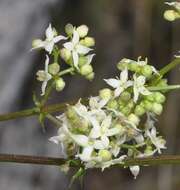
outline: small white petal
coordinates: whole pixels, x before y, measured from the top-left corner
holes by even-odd
[[[91,160],[91,156],[93,149],[93,147],[89,146],[87,148],[86,146],[83,150],[81,155],[80,153],[78,156],[81,160],[85,162],[89,162]]]
[[[72,43],[75,45],[79,43],[79,35],[77,31],[75,29],[73,32],[73,36]]]
[[[108,129],[106,133],[106,136],[113,136],[119,134],[120,130],[121,129],[115,128],[110,128],[112,129]]]
[[[126,82],[128,79],[128,71],[129,70],[125,69],[121,72],[120,76],[120,80],[123,82]]]
[[[54,46],[54,42],[52,41],[50,42],[46,42],[45,46],[45,50],[48,52],[50,53],[48,54],[51,54]]]
[[[94,148],[100,150],[105,148],[105,147],[102,141],[100,140],[96,140],[94,143]]]
[[[134,177],[135,180],[138,175],[140,171],[140,167],[138,166],[130,166],[130,168],[129,166],[130,170]]]
[[[100,137],[101,133],[100,135],[100,127],[94,127],[91,131],[89,135],[90,137],[95,139]]]
[[[77,52],[73,51],[73,55],[72,53],[74,65],[78,70],[78,68],[79,57],[77,53]]]
[[[60,36],[56,36],[53,40],[55,44],[56,43],[62,40],[66,40],[68,38],[61,35],[58,35]]]
[[[77,45],[76,46],[76,51],[80,54],[84,55],[88,53],[89,53],[89,51],[93,50],[87,47],[79,44]]]
[[[114,93],[115,97],[121,96],[119,95],[125,90],[121,87],[119,87],[115,89]]]
[[[73,42],[67,42],[62,45],[67,49],[67,50],[72,51],[74,47],[72,43]]]
[[[80,146],[84,147],[87,146],[88,142],[88,140],[89,140],[87,136],[83,135],[76,135],[72,134],[70,135],[73,140]]]
[[[102,137],[101,135],[101,140],[104,146],[104,148],[108,148],[109,144],[109,140],[107,136],[103,135]]]
[[[46,38],[49,39],[53,39],[54,35],[54,32],[51,26],[51,24],[49,24],[48,28],[46,30]]]
[[[87,56],[88,62],[87,60],[87,64],[89,64],[93,61],[92,60],[95,55],[96,54],[91,54]]]
[[[56,144],[59,144],[60,140],[59,141],[59,136],[56,136],[52,137],[48,140]]]
[[[47,81],[43,81],[41,88],[42,94],[41,92],[41,96],[44,96],[45,94],[45,90],[47,85]]]
[[[104,80],[106,83],[114,88],[116,88],[120,85],[119,80],[111,78],[109,79],[104,79]]]
[[[137,88],[134,86],[133,91],[134,91],[134,95],[133,100],[136,104],[137,101],[139,96],[139,92]]]

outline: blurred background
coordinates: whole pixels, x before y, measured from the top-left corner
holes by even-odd
[[[123,57],[134,59],[141,55],[149,58],[149,62],[158,68],[163,67],[173,59],[173,55],[180,49],[179,41],[180,33],[180,20],[172,24],[162,18],[164,10],[168,8],[162,0],[87,0],[0,0],[0,113],[10,112],[31,107],[33,106],[32,97],[32,90],[40,91],[40,85],[35,78],[35,73],[39,68],[43,68],[44,58],[43,52],[30,52],[31,47],[31,43],[34,38],[42,38],[45,30],[50,22],[60,31],[64,30],[63,26],[69,22],[75,25],[87,24],[90,28],[90,34],[96,38],[96,56],[93,63],[96,76],[94,82],[89,82],[79,77],[66,77],[67,84],[65,90],[60,94],[53,94],[54,99],[50,102],[61,102],[76,99],[79,97],[89,96],[97,93],[97,91],[105,85],[102,79],[117,75],[116,64]],[[127,169],[114,169],[108,170],[102,173],[98,170],[94,171],[88,171],[84,179],[84,189],[89,190],[106,190],[110,189],[115,190],[128,190],[132,189],[137,190],[162,190],[175,190],[180,189],[180,166],[156,166],[152,167],[143,167],[136,181]],[[35,116],[30,118],[20,119],[0,123],[0,153],[9,153],[48,156],[61,156],[60,148],[47,140],[55,134],[57,131],[46,124],[46,132],[44,133]],[[0,190],[50,190],[67,190],[69,182],[69,177],[60,172],[59,167],[10,164],[6,164],[0,163]],[[168,149],[163,153],[167,154],[180,154],[180,131],[179,127],[180,117],[180,93],[176,91],[168,95],[168,100],[158,125],[167,142]],[[180,77],[179,68],[177,68],[168,75],[169,83],[180,83]],[[76,190],[81,188],[78,182],[73,185],[72,189]]]

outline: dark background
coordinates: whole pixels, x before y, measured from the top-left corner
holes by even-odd
[[[44,56],[43,52],[30,52],[31,42],[34,38],[42,38],[50,21],[59,31],[63,31],[63,26],[69,22],[75,25],[87,24],[90,28],[90,34],[96,38],[96,46],[95,50],[96,54],[93,64],[96,75],[94,82],[89,82],[79,77],[66,77],[67,84],[65,90],[60,94],[54,93],[52,102],[58,102],[76,99],[80,97],[89,96],[97,93],[99,89],[105,85],[102,79],[117,75],[116,64],[119,60],[125,57],[135,59],[139,56],[148,57],[151,64],[158,68],[163,67],[173,59],[173,55],[180,49],[179,41],[180,33],[180,20],[172,24],[163,19],[163,13],[168,7],[163,0],[50,0],[0,0],[0,112],[2,113],[15,111],[33,106],[32,97],[32,91],[35,90],[39,92],[40,87],[39,83],[35,80],[35,73],[39,68],[43,68]],[[133,188],[135,190],[140,190],[144,189],[149,190],[175,190],[180,188],[180,166],[156,166],[152,167],[143,167],[136,181],[127,169],[114,169],[108,170],[103,173],[99,171],[88,171],[84,181],[85,189],[90,190],[106,190],[110,189],[115,190],[129,190]],[[47,156],[61,156],[59,147],[49,142],[47,139],[55,134],[56,130],[51,128],[46,122],[46,133],[43,132],[35,116],[31,118],[21,119],[0,123],[0,153],[10,153],[36,155]],[[70,179],[59,171],[59,167],[9,164],[0,164],[0,190],[50,190],[66,189]],[[159,129],[167,141],[167,145],[168,149],[163,152],[166,154],[180,154],[180,140],[179,120],[180,108],[179,104],[180,98],[178,91],[169,94],[167,102],[162,115],[158,124]],[[169,83],[180,83],[179,68],[177,68],[168,75]],[[79,183],[76,183],[72,189],[80,189]]]

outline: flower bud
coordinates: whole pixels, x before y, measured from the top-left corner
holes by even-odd
[[[126,116],[130,114],[131,110],[129,107],[123,107],[121,111],[125,116],[126,114]]]
[[[60,67],[58,63],[52,63],[54,64],[50,64],[48,67],[49,73],[53,75],[55,75],[60,71]]]
[[[140,116],[142,116],[145,112],[145,110],[142,106],[138,105],[135,107],[135,115]]]
[[[65,31],[68,36],[71,36],[73,33],[74,28],[72,24],[67,24],[65,27]]]
[[[146,100],[142,102],[142,106],[148,111],[150,111],[152,108],[153,103],[147,100]]]
[[[42,81],[46,80],[47,76],[47,74],[43,71],[39,70],[36,74],[37,76],[37,80],[42,82]]]
[[[125,91],[121,93],[119,100],[121,101],[128,102],[131,98],[131,94],[129,92]]]
[[[116,110],[117,108],[118,110],[118,102],[116,100],[113,100],[109,101],[107,105],[108,107],[108,108]]]
[[[138,64],[136,63],[138,62],[132,61],[129,65],[129,70],[135,72],[139,72],[140,69]]]
[[[117,65],[118,70],[122,71],[122,69],[123,71],[126,67],[127,69],[128,63],[120,61]]]
[[[95,39],[92,37],[86,37],[83,42],[83,46],[84,45],[88,47],[96,46],[95,45]]]
[[[141,70],[142,75],[143,75],[148,78],[152,75],[153,71],[151,66],[150,65],[146,65],[142,67]]]
[[[42,44],[42,40],[38,39],[36,39],[32,41],[32,48],[36,48],[40,46]]]
[[[81,67],[87,63],[88,59],[86,56],[80,56],[79,59],[79,64],[78,62],[79,67]]]
[[[128,117],[129,121],[135,124],[136,125],[138,125],[140,121],[139,117],[138,117],[134,114],[130,114]]]
[[[59,78],[59,79],[55,81],[55,87],[57,91],[62,91],[64,89],[65,85],[65,83],[63,79],[61,78]]]
[[[155,92],[154,94],[154,98],[157,103],[161,103],[160,104],[165,102],[166,98],[163,94],[159,92]]]
[[[68,49],[64,48],[60,50],[60,55],[63,60],[67,62],[71,57],[71,53]]]
[[[119,135],[120,135],[124,134],[126,130],[125,127],[124,127],[119,123],[117,123],[113,126],[118,129],[119,129]]]
[[[144,96],[144,99],[150,101],[151,102],[155,101],[154,97],[154,93],[152,93],[146,96]]]
[[[92,81],[94,78],[95,74],[96,73],[92,72],[84,77],[86,78],[86,79],[90,81]]]
[[[158,103],[153,103],[152,110],[155,114],[160,115],[162,113],[163,109],[162,105]]]
[[[107,100],[111,99],[112,97],[112,91],[110,89],[106,88],[103,89],[99,91],[99,95],[102,99]]]
[[[103,159],[101,160],[105,162],[111,160],[112,156],[110,152],[107,150],[100,150],[98,153],[98,157],[99,156]]]
[[[176,19],[177,15],[177,13],[173,10],[168,10],[164,12],[164,18],[169,21],[174,21]]]
[[[80,74],[84,76],[85,76],[93,72],[93,69],[91,65],[90,64],[87,64],[83,65],[80,69]]]
[[[80,37],[81,38],[85,38],[83,37],[87,36],[89,29],[86,25],[82,25],[78,27],[77,26],[77,31]]]
[[[153,151],[153,150],[152,146],[147,146],[144,152],[144,153],[148,155],[152,153]]]

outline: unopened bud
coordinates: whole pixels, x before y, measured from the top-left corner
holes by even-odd
[[[143,107],[148,111],[150,111],[152,108],[153,103],[147,100],[146,100],[142,102]]]
[[[49,73],[53,75],[55,75],[60,71],[60,67],[58,63],[52,63],[54,64],[50,64],[48,67]]]
[[[102,99],[107,100],[111,99],[112,97],[112,91],[110,89],[106,88],[103,89],[99,91],[99,95]]]
[[[95,39],[91,37],[86,37],[83,42],[83,46],[84,45],[88,47],[96,46],[95,45]]]
[[[85,76],[93,72],[93,69],[91,65],[90,64],[87,64],[83,65],[80,69],[80,71],[81,75]]]
[[[87,63],[88,59],[86,56],[80,56],[79,59],[79,64],[78,62],[79,67],[81,67]]]
[[[87,36],[89,29],[86,25],[82,25],[78,27],[77,26],[77,31],[80,37],[81,38],[85,38],[83,37]]]
[[[125,92],[122,92],[119,99],[125,102],[128,102],[131,98],[131,94],[129,92],[123,91]]]
[[[71,36],[73,33],[74,28],[72,24],[67,24],[65,27],[65,31],[68,36]]]
[[[140,116],[142,116],[145,112],[145,110],[142,106],[138,105],[135,107],[135,115]]]
[[[155,114],[160,115],[162,113],[163,109],[162,105],[158,103],[153,103],[152,110]]]
[[[71,53],[68,49],[64,48],[60,50],[60,55],[63,60],[67,62],[71,57]]]
[[[142,75],[143,75],[148,78],[152,75],[153,71],[151,66],[147,65],[146,65],[142,67],[141,70]]]
[[[86,79],[90,81],[92,81],[94,78],[95,74],[96,73],[92,72],[84,77],[86,78]]]
[[[108,105],[107,103],[108,108],[116,110],[118,107],[118,102],[116,100],[112,100],[108,102]]]
[[[100,150],[98,153],[98,157],[99,155],[102,159],[102,161],[107,161],[111,160],[112,156],[110,152],[107,150]]]
[[[62,91],[64,89],[65,85],[65,83],[63,79],[62,78],[58,78],[60,79],[56,80],[55,85],[56,90],[58,91]]]
[[[140,121],[139,117],[138,117],[134,114],[130,114],[128,117],[129,121],[135,124],[136,125],[138,125]]]
[[[168,10],[164,12],[164,18],[169,21],[174,21],[177,17],[177,13],[173,10]]]
[[[163,94],[159,92],[155,92],[154,95],[155,100],[157,103],[161,103],[160,104],[165,102],[166,98]]]

